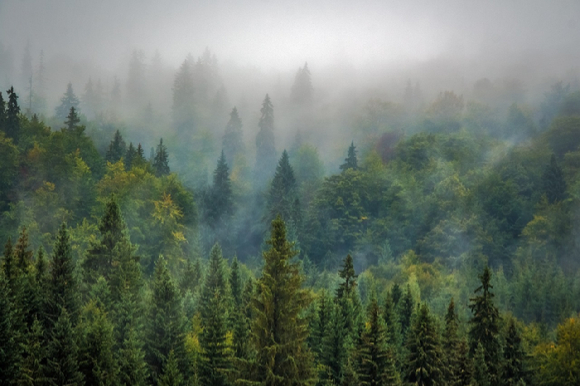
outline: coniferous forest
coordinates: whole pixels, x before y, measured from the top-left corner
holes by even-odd
[[[422,85],[417,79],[402,80],[398,91],[370,90],[334,95],[311,63],[304,63],[284,81],[265,80],[239,95],[227,92],[253,82],[230,85],[232,74],[223,72],[216,54],[207,47],[197,59],[191,54],[172,70],[158,52],[148,60],[142,50],[133,50],[121,77],[87,77],[83,87],[63,82],[56,91],[46,87],[51,67],[45,68],[43,53],[34,60],[27,43],[20,72],[0,67],[6,86],[0,93],[0,240],[4,246],[0,262],[0,385],[87,386],[91,385],[220,386],[280,385],[337,386],[437,385],[466,386],[580,385],[580,73],[551,77],[549,82],[481,77],[465,87]]]

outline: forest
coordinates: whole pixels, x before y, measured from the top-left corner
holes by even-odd
[[[342,53],[327,67],[313,54],[291,61],[291,70],[243,65],[209,46],[172,59],[174,42],[167,38],[164,52],[132,47],[117,58],[120,43],[113,38],[102,53],[102,36],[63,54],[36,33],[27,41],[0,36],[0,243],[4,246],[0,261],[0,385],[98,386],[334,386],[469,386],[580,385],[580,73],[576,53],[562,38],[567,57],[536,36],[540,50],[523,57],[478,56],[479,62],[460,55],[388,66],[362,67]],[[9,14],[33,5],[0,5],[0,34],[7,29]],[[91,17],[85,15],[62,30],[84,23],[91,30]],[[282,49],[258,47],[288,61]],[[117,68],[104,66],[103,58],[119,60]],[[521,21],[508,27],[529,32]],[[255,4],[239,10],[246,19]],[[161,17],[150,29],[160,34]],[[580,24],[562,23],[567,33]],[[133,44],[120,28],[113,32]],[[558,24],[546,13],[546,25]],[[373,21],[368,9],[361,20]],[[147,16],[135,7],[136,19]],[[205,29],[203,15],[194,19]],[[283,47],[281,35],[272,40]]]

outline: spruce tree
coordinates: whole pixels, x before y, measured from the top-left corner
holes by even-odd
[[[459,324],[457,315],[455,311],[455,304],[453,298],[452,298],[449,304],[447,312],[445,316],[445,327],[442,341],[443,345],[444,363],[445,366],[443,370],[446,383],[450,385],[455,385],[458,381],[458,361],[459,355],[458,351],[459,345],[458,332]]]
[[[278,216],[272,223],[271,239],[267,241],[269,249],[263,252],[264,264],[261,277],[258,281],[256,295],[253,300],[255,317],[252,324],[252,342],[256,352],[256,358],[250,371],[250,381],[273,385],[311,385],[314,379],[312,355],[306,345],[308,330],[307,321],[302,315],[310,300],[307,292],[301,288],[304,279],[297,264],[290,261],[296,254],[286,237],[286,229],[283,220]]]
[[[542,185],[543,191],[547,198],[550,204],[561,201],[566,197],[566,183],[561,169],[553,153],[549,164],[545,168],[542,178]]]
[[[521,346],[521,339],[515,323],[511,318],[508,327],[507,335],[505,339],[505,344],[503,352],[503,356],[501,376],[501,384],[507,386],[516,386],[525,378],[524,365],[524,360],[525,356]]]
[[[78,115],[77,111],[74,106],[69,108],[70,109],[65,121],[64,122],[66,126],[66,130],[70,132],[72,132],[76,131],[77,127],[79,127],[80,119]]]
[[[354,269],[353,260],[350,254],[348,254],[343,262],[343,265],[339,273],[340,278],[343,280],[339,285],[336,292],[336,298],[340,299],[351,296],[354,292],[356,285],[356,280],[357,276]]]
[[[393,351],[389,349],[386,343],[386,336],[378,304],[374,296],[371,300],[368,310],[367,322],[360,338],[358,347],[356,349],[356,356],[358,360],[357,373],[357,378],[361,385],[378,386],[395,385],[399,385],[399,375],[395,368],[395,361]]]
[[[46,372],[47,350],[45,343],[44,331],[40,322],[36,319],[35,319],[27,336],[26,344],[23,346],[24,350],[24,359],[22,362],[20,373],[19,385],[36,386],[49,384]]]
[[[184,334],[185,324],[178,290],[174,284],[164,258],[160,257],[156,263],[154,275],[151,285],[151,298],[149,302],[148,323],[146,330],[146,361],[149,366],[150,377],[153,382],[157,381],[162,372],[171,350],[174,350],[181,370],[185,368],[184,347]]]
[[[137,151],[134,146],[132,142],[131,141],[124,156],[124,161],[126,170],[130,170],[132,166],[133,162],[133,161],[137,155]]]
[[[3,374],[0,378],[0,385],[14,385],[20,375],[20,370],[21,350],[19,333],[16,322],[16,314],[9,296],[6,295],[11,291],[4,275],[0,274],[0,374]]]
[[[48,351],[47,376],[50,380],[51,385],[58,386],[80,386],[84,385],[84,380],[83,375],[79,370],[79,356],[77,339],[77,335],[73,327],[66,307],[61,307],[59,316],[55,323],[50,335],[50,340],[47,347]]]
[[[322,346],[319,355],[319,361],[323,366],[328,375],[334,384],[340,384],[342,379],[349,376],[345,372],[351,344],[349,325],[348,320],[352,312],[352,302],[347,299],[341,299],[341,304],[337,304],[333,306],[327,334],[323,337]]]
[[[270,98],[267,94],[261,107],[261,117],[259,123],[260,129],[256,137],[256,168],[255,166],[256,180],[261,186],[271,174],[276,161],[276,155],[274,133],[274,120],[273,107]]]
[[[469,348],[467,343],[465,339],[459,341],[458,345],[457,354],[457,362],[455,383],[451,384],[453,386],[470,386],[472,381],[473,372],[473,368],[471,359],[469,356]]]
[[[156,149],[154,159],[152,165],[156,176],[159,177],[167,175],[171,172],[168,163],[168,156],[167,149],[163,143],[163,139],[161,138],[159,143]]]
[[[66,322],[76,326],[79,315],[79,309],[78,286],[74,272],[74,263],[72,259],[72,255],[70,241],[68,231],[66,226],[63,222],[59,230],[53,252],[50,276],[47,306],[48,306],[47,316],[54,324],[60,317],[64,308],[66,311]]]
[[[486,363],[485,354],[485,350],[481,342],[478,342],[473,358],[473,363],[472,386],[488,386],[497,385],[491,380],[493,375],[489,373],[489,369]]]
[[[12,242],[10,236],[4,246],[2,266],[2,271],[6,280],[8,284],[8,288],[12,289],[17,276],[17,268],[15,260],[13,247]]]
[[[125,339],[119,349],[118,353],[119,375],[118,377],[120,386],[143,386],[147,384],[147,366],[144,359],[145,354],[143,350],[143,344],[134,327],[129,327],[125,335]]]
[[[29,248],[28,235],[26,227],[22,227],[17,243],[15,246],[13,251],[17,269],[20,275],[26,274],[29,270],[30,265],[31,267],[33,256],[33,252]]]
[[[345,163],[340,166],[340,168],[343,172],[349,169],[357,170],[358,168],[358,163],[356,153],[356,147],[354,146],[354,142],[351,142],[351,144],[348,150],[347,158],[345,159]]]
[[[401,358],[397,355],[401,346],[403,342],[402,342],[400,330],[400,326],[392,296],[392,291],[389,291],[386,296],[385,305],[383,312],[383,316],[386,327],[386,336],[388,345],[393,349],[397,363],[399,368],[400,360]]]
[[[5,132],[5,126],[7,117],[6,116],[6,103],[3,98],[2,93],[1,91],[0,93],[0,131]]]
[[[223,149],[221,155],[217,163],[217,166],[213,174],[213,184],[208,193],[205,200],[206,204],[205,213],[206,221],[213,227],[219,226],[223,221],[227,221],[231,216],[233,212],[233,203],[232,190],[228,167]]]
[[[493,287],[491,284],[491,270],[487,266],[480,277],[481,285],[475,290],[476,296],[470,299],[471,303],[469,306],[473,315],[469,322],[470,326],[469,335],[470,355],[474,357],[479,344],[482,346],[484,355],[485,363],[491,384],[498,384],[499,380],[500,353],[499,332],[500,314],[493,302],[494,294],[490,291]]]
[[[399,321],[401,328],[401,333],[404,339],[406,339],[407,333],[411,325],[411,322],[415,306],[414,300],[412,295],[411,290],[408,284],[406,290],[399,303],[398,308]]]
[[[444,366],[436,323],[434,319],[430,314],[429,310],[426,304],[422,304],[419,309],[418,313],[409,332],[406,345],[408,352],[406,360],[406,368],[404,374],[405,381],[415,385],[422,386],[437,385],[444,382],[442,371]]]
[[[172,112],[173,116],[173,120],[175,127],[180,134],[189,134],[195,127],[195,121],[194,106],[195,102],[194,95],[194,84],[192,71],[193,61],[193,57],[188,57],[182,64],[175,76],[173,87]]]
[[[291,94],[291,99],[294,104],[304,107],[309,105],[312,101],[313,88],[311,81],[311,75],[306,62],[303,68],[299,68],[295,77],[294,83],[292,87]]]
[[[4,124],[4,131],[7,138],[11,138],[15,144],[18,144],[20,135],[20,108],[18,104],[18,95],[14,92],[14,88],[12,86],[7,92],[8,98],[8,102],[5,116],[6,120]]]
[[[267,204],[268,212],[267,220],[270,222],[279,214],[285,222],[298,226],[299,216],[299,208],[296,181],[293,169],[289,162],[289,158],[285,149],[276,167],[276,171],[270,187]]]
[[[320,361],[325,350],[324,346],[324,342],[330,334],[330,330],[332,325],[332,318],[334,309],[332,299],[324,289],[316,303],[316,316],[314,319],[313,327],[310,332],[311,348],[317,359]]]
[[[230,114],[230,118],[226,126],[223,137],[222,144],[222,148],[225,154],[226,160],[229,165],[233,165],[235,159],[238,154],[244,154],[245,148],[243,140],[242,125],[243,126],[236,107],[234,107]]]
[[[70,111],[73,106],[78,113],[79,107],[80,102],[79,98],[75,95],[73,90],[72,83],[68,83],[66,92],[61,99],[61,103],[55,110],[55,115],[61,122],[65,120]]]
[[[125,156],[127,152],[126,144],[119,130],[116,130],[114,137],[111,141],[108,148],[106,155],[106,161],[113,163],[118,162],[121,158]]]
[[[181,386],[183,383],[183,376],[179,370],[178,363],[173,350],[171,350],[168,357],[167,361],[163,369],[163,372],[160,377],[158,383],[159,386]],[[207,385],[217,385],[219,384],[211,383]]]

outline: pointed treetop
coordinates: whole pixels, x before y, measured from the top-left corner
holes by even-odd
[[[345,159],[345,163],[340,166],[341,171],[345,171],[349,169],[357,170],[358,168],[358,163],[356,153],[357,153],[356,148],[353,141],[351,144],[348,150],[347,158]]]

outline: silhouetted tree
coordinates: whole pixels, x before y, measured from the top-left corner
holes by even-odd
[[[78,114],[79,108],[80,100],[74,93],[72,83],[68,83],[66,92],[61,99],[61,103],[55,110],[55,115],[60,121],[64,121],[67,117],[70,111],[71,107],[74,107]]]

